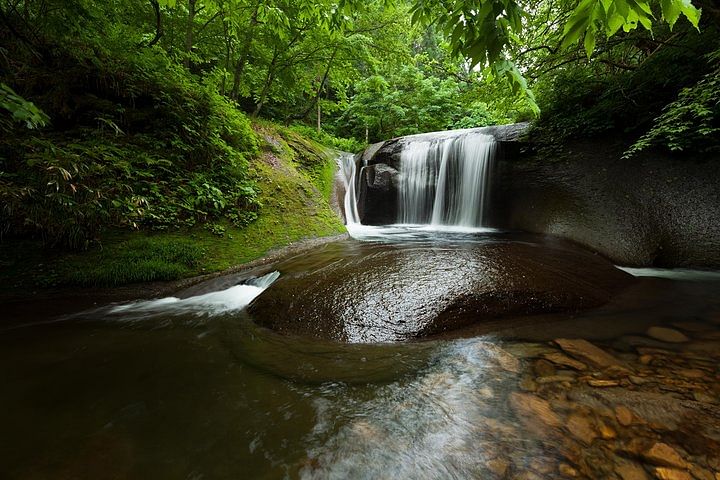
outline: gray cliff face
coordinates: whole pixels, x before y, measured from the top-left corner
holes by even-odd
[[[625,143],[617,140],[596,139],[566,145],[562,157],[532,153],[532,146],[522,141],[528,124],[472,129],[480,133],[493,135],[500,144],[491,183],[490,224],[497,227],[559,236],[576,242],[602,254],[616,263],[633,266],[691,267],[720,268],[720,156],[708,157],[671,156],[665,153],[644,153],[631,159],[622,159]],[[410,140],[441,139],[447,131],[393,139],[373,145],[355,159],[362,167],[358,197],[360,218],[364,224],[377,225],[395,223],[397,219],[400,152]]]
[[[619,264],[639,266],[719,268],[720,261],[720,157],[692,158],[688,156],[673,157],[663,153],[646,153],[630,159],[621,159],[624,145],[597,141],[584,141],[567,146],[563,158],[549,158],[538,155],[507,156],[498,163],[492,199],[493,223],[499,227],[551,234],[572,240],[600,253]]]

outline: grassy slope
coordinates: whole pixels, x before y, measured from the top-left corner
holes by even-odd
[[[328,202],[332,189],[334,162],[333,154],[318,144],[284,128],[260,121],[253,126],[263,142],[261,156],[252,162],[251,169],[261,191],[260,200],[262,205],[258,219],[243,229],[224,224],[225,231],[222,237],[201,227],[186,231],[147,232],[110,231],[102,237],[102,247],[81,253],[61,253],[43,250],[41,246],[32,241],[0,243],[0,283],[14,289],[73,285],[111,286],[144,281],[171,280],[222,270],[260,257],[270,250],[301,239],[334,235],[345,232],[342,222],[332,211]]]

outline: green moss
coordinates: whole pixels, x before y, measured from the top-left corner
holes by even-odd
[[[161,280],[172,280],[221,270],[259,258],[271,250],[302,239],[335,235],[345,232],[345,227],[328,205],[335,168],[332,154],[324,148],[293,133],[288,142],[281,127],[265,123],[255,126],[261,138],[266,138],[261,153],[251,162],[250,173],[259,188],[258,200],[261,205],[257,220],[239,229],[230,222],[218,224],[225,228],[222,235],[216,234],[222,229],[214,228],[210,231],[201,224],[194,228],[156,232],[109,231],[101,237],[102,247],[79,253],[66,253],[44,249],[39,242],[5,242],[0,249],[0,282],[18,288],[41,286],[114,286],[131,283]]]

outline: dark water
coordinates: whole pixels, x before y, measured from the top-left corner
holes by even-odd
[[[580,402],[588,388],[584,373],[556,369],[567,383],[540,383],[536,359],[558,349],[547,342],[556,338],[587,338],[619,358],[636,374],[660,384],[680,368],[700,370],[704,376],[687,389],[707,404],[704,415],[712,422],[717,403],[717,356],[720,352],[720,283],[717,275],[682,272],[679,280],[646,278],[605,306],[579,315],[548,315],[511,319],[466,329],[447,338],[398,344],[346,345],[279,335],[256,326],[240,308],[253,287],[234,287],[249,274],[224,278],[179,294],[184,299],[110,307],[59,318],[39,302],[5,318],[0,326],[0,426],[0,479],[129,478],[185,479],[292,478],[552,478],[567,464],[582,477],[606,478],[586,471],[586,462],[567,453],[573,436],[556,425],[557,437],[546,427],[533,429],[518,403],[517,391],[547,399],[559,415],[573,415],[569,401]],[[404,242],[444,242],[445,247],[480,241],[515,241],[512,235],[489,232],[431,233],[405,228],[387,249]],[[664,343],[645,335],[649,326],[694,323],[687,343]],[[313,267],[323,251],[287,259],[251,274],[258,277],[275,270],[284,273]],[[363,255],[365,243],[352,239],[322,247],[328,254]],[[714,449],[707,453],[688,449],[682,455],[712,472]],[[657,368],[641,362],[642,348],[657,348]],[[653,430],[654,437],[679,442],[677,429]],[[616,427],[615,444],[640,433]],[[365,240],[388,242],[387,232],[366,232]],[[611,391],[627,391],[625,379]],[[526,387],[530,380],[540,385],[535,391]],[[225,293],[200,297],[221,288]],[[649,464],[638,461],[641,468],[652,471]],[[591,375],[613,375],[600,370]],[[644,393],[643,386],[629,390]]]

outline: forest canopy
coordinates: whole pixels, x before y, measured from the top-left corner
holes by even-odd
[[[326,145],[355,152],[368,143],[407,134],[532,120],[545,142],[615,131],[629,138],[628,158],[646,148],[704,152],[717,150],[720,118],[718,72],[720,11],[712,0],[327,0],[0,0],[0,197],[3,201],[1,234],[38,231],[49,241],[83,249],[103,224],[158,228],[222,219],[241,226],[254,220],[259,207],[249,163],[258,153],[258,139],[252,123],[261,118],[287,126]]]

